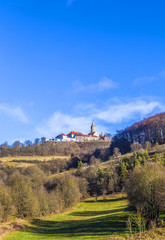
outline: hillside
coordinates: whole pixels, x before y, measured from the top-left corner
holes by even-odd
[[[108,197],[104,202],[101,196],[96,203],[94,198],[88,199],[80,203],[75,207],[71,210],[66,211],[65,213],[53,215],[49,217],[37,219],[22,221],[15,223],[16,228],[11,230],[10,227],[6,225],[6,232],[13,231],[13,232],[6,235],[1,240],[19,240],[26,239],[24,240],[54,239],[61,240],[59,239],[75,240],[79,239],[86,240],[92,240],[94,239],[99,240],[103,239],[112,240],[133,240],[144,239],[151,240],[153,239],[158,240],[165,239],[165,228],[160,228],[148,231],[141,234],[134,234],[131,236],[126,224],[128,216],[131,216],[131,211],[129,211],[127,199],[123,198],[121,194],[117,194]]]
[[[117,135],[121,138],[122,137],[123,137],[127,140],[132,143],[135,142],[140,142],[143,146],[145,142],[148,141],[154,144],[154,143],[158,142],[160,144],[165,142],[165,113],[161,113],[151,117],[147,118],[142,121],[138,122],[134,124],[130,127],[126,128],[126,129]]]
[[[144,146],[146,142],[150,143],[152,145],[157,144],[155,143],[161,144],[165,143],[165,113],[161,113],[151,117],[147,118],[142,121],[138,122],[127,128],[125,130],[117,131],[117,133],[114,137],[110,147],[110,152],[111,156],[113,154],[113,150],[115,147],[119,148],[120,152],[123,154],[127,153],[131,151],[131,144],[137,142],[143,146]]]
[[[165,145],[158,145],[151,148],[149,152],[144,151],[135,153],[131,153],[124,155],[113,156],[107,161],[103,162],[92,155],[89,161],[89,166],[82,166],[78,164],[81,162],[80,158],[60,156],[6,157],[1,159],[0,175],[2,180],[0,194],[1,212],[2,210],[0,233],[13,232],[5,236],[2,240],[19,239],[75,239],[117,239],[122,240],[129,239],[127,235],[129,234],[126,223],[131,212],[128,206],[128,200],[124,198],[121,193],[127,177],[129,178],[129,173],[135,169],[137,165],[142,168],[147,164],[157,164],[153,166],[165,165]],[[154,239],[152,236],[156,239],[163,239],[165,232],[163,228],[143,233],[144,239]],[[11,221],[15,219],[16,223],[7,224],[6,221]],[[134,235],[132,239],[141,239],[138,235]],[[23,207],[20,213],[20,206]],[[163,214],[160,219],[164,219]]]

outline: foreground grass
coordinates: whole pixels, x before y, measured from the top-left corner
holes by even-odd
[[[145,232],[141,234],[135,234],[127,238],[122,240],[165,240],[165,228],[155,228],[157,229],[153,229]]]
[[[35,219],[27,223],[23,231],[11,233],[5,236],[2,240],[39,240],[54,239],[58,240],[65,239],[69,240],[70,239],[74,240],[77,239],[91,240],[96,239],[116,239],[115,236],[126,236],[127,234],[126,222],[129,214],[127,200],[123,199],[120,194],[112,197],[108,198],[106,202],[103,202],[101,197],[98,202],[94,202],[94,199],[92,198],[80,203],[72,210],[61,214],[57,214],[53,216],[47,218],[41,219]]]

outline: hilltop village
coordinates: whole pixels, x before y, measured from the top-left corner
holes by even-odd
[[[110,141],[110,140],[106,135],[105,133],[104,136],[103,136],[96,131],[96,127],[94,123],[95,122],[92,122],[91,129],[90,133],[86,135],[80,132],[78,132],[72,131],[67,134],[67,135],[63,133],[58,135],[58,136],[54,137],[56,138],[52,140],[54,141],[57,142],[76,142],[93,141]],[[49,139],[48,141],[50,141]]]

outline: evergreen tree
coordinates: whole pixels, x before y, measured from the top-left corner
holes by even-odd
[[[122,161],[120,165],[120,172],[121,182],[124,182],[125,178],[126,179],[128,172],[127,168],[124,162]]]

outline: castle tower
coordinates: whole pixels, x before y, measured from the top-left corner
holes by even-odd
[[[91,133],[92,133],[96,132],[96,128],[94,124],[94,122],[92,122],[91,129]]]

